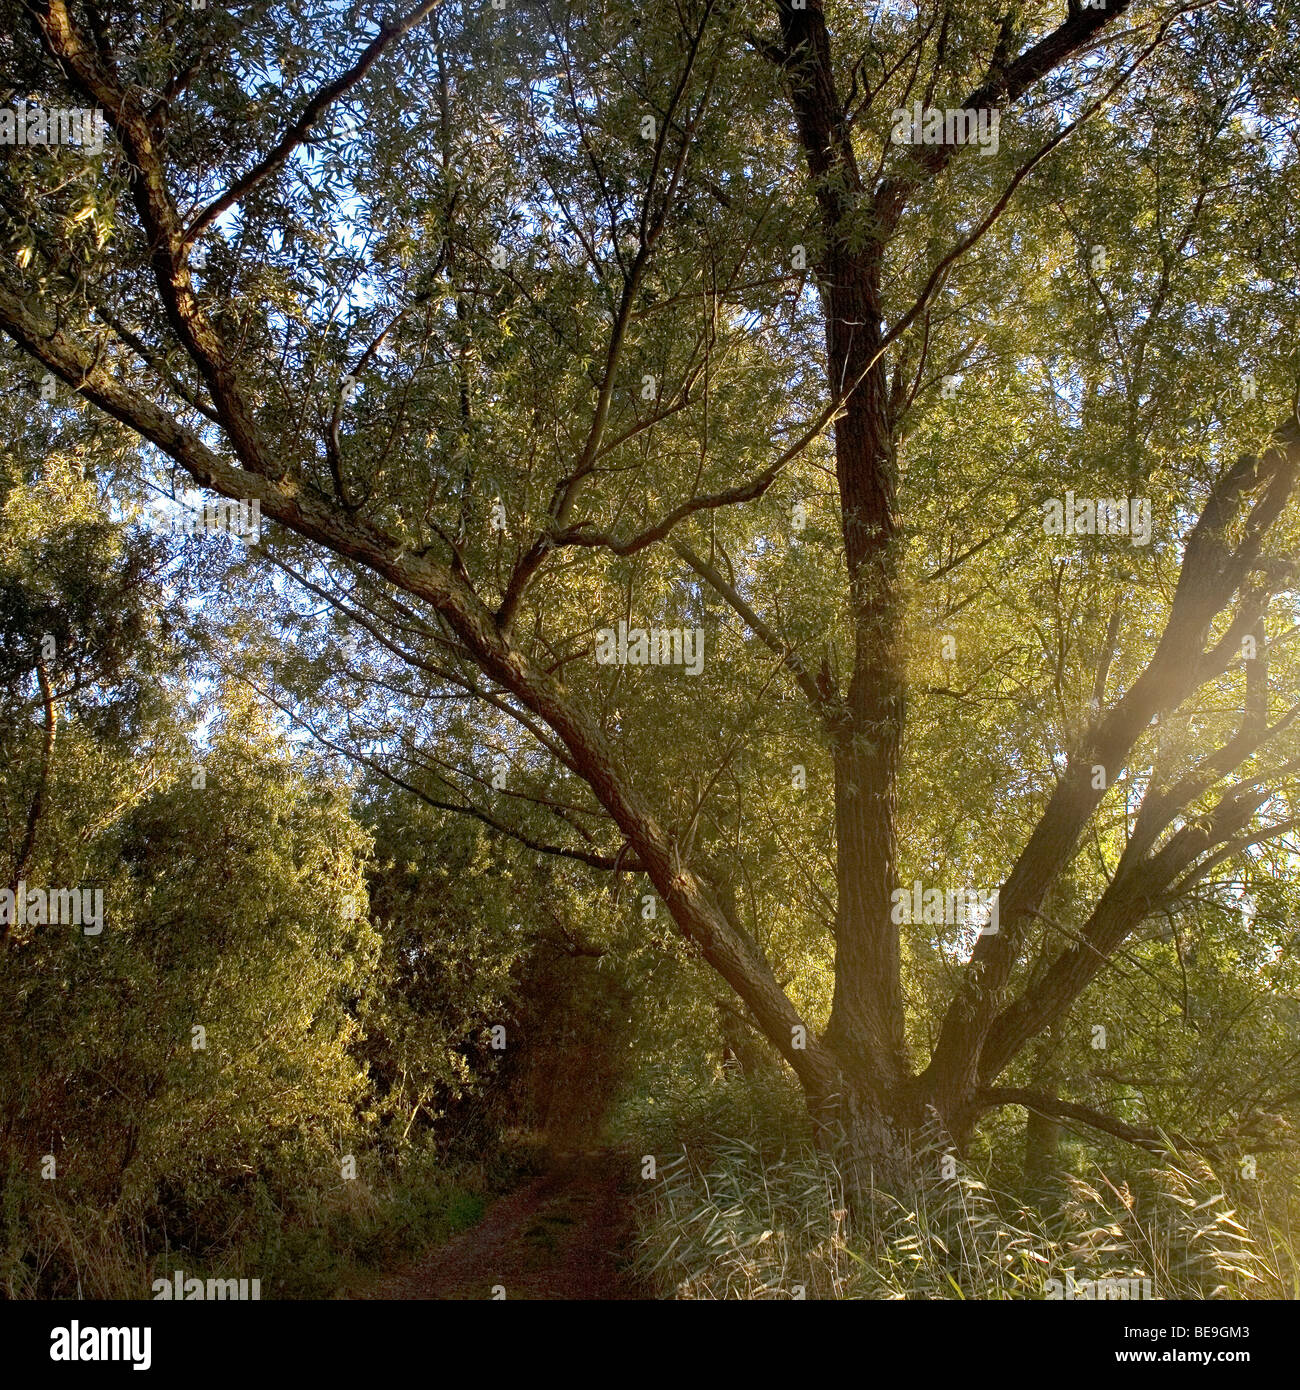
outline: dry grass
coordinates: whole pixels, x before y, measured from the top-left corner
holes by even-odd
[[[1285,1298],[1296,1294],[1291,1231],[1269,1221],[1263,1209],[1248,1216],[1236,1209],[1213,1171],[1199,1159],[1139,1169],[1127,1180],[1113,1180],[1096,1167],[1085,1177],[1062,1175],[1056,1202],[1034,1204],[992,1189],[981,1174],[959,1164],[953,1177],[941,1177],[944,1146],[931,1140],[915,1156],[916,1179],[904,1193],[873,1192],[850,1220],[841,1171],[832,1157],[803,1148],[772,1154],[757,1136],[712,1134],[659,1164],[659,1178],[642,1197],[639,1271],[666,1296],[680,1298],[1037,1299],[1049,1296],[1049,1280],[1148,1279],[1154,1299]]]

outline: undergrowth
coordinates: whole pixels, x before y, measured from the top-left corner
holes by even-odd
[[[216,1193],[204,1206],[189,1193],[171,1209],[158,1195],[147,1204],[126,1200],[107,1206],[59,1192],[58,1186],[11,1172],[0,1193],[0,1296],[12,1299],[150,1299],[153,1282],[181,1269],[188,1278],[259,1278],[262,1299],[343,1297],[364,1283],[370,1272],[447,1238],[479,1221],[490,1193],[510,1183],[512,1175],[482,1165],[447,1168],[431,1153],[416,1153],[396,1169],[369,1178],[363,1161],[356,1179],[343,1180],[338,1173],[304,1173],[296,1184],[272,1184],[258,1178],[242,1191]]]
[[[816,1149],[795,1098],[778,1083],[733,1081],[689,1098],[678,1108],[625,1114],[623,1124],[657,1145],[657,1179],[644,1185],[639,1206],[638,1273],[666,1298],[1031,1299],[1098,1296],[1203,1299],[1295,1298],[1294,1172],[1279,1162],[1279,1188],[1225,1178],[1196,1156],[1088,1159],[1031,1198],[1019,1192],[991,1158],[978,1166],[952,1157],[940,1134],[923,1135],[913,1157],[913,1179],[905,1192],[872,1192],[851,1208],[836,1158]],[[1096,1287],[1098,1279],[1138,1283]]]

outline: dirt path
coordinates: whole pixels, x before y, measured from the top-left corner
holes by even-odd
[[[371,1299],[491,1299],[497,1286],[504,1287],[506,1299],[551,1300],[626,1300],[649,1296],[621,1269],[632,1228],[629,1203],[621,1188],[625,1174],[617,1156],[606,1151],[558,1154],[551,1172],[492,1204],[480,1224],[381,1279],[363,1295]]]

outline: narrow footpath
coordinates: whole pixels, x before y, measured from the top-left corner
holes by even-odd
[[[555,1300],[628,1300],[651,1296],[624,1271],[633,1227],[629,1198],[624,1191],[626,1162],[610,1151],[581,1151],[558,1155],[550,1172],[491,1204],[480,1224],[382,1277],[361,1296],[370,1299],[406,1300],[437,1299],[493,1299],[504,1289],[506,1299]]]

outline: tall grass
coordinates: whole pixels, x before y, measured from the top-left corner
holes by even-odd
[[[678,1298],[1037,1299],[1060,1294],[1068,1280],[1147,1279],[1154,1299],[1283,1298],[1295,1297],[1294,1246],[1289,1223],[1272,1220],[1262,1203],[1249,1213],[1237,1207],[1208,1163],[1190,1156],[1159,1164],[1140,1159],[1122,1174],[1091,1164],[1083,1174],[1062,1174],[1052,1192],[1030,1200],[994,1184],[987,1171],[943,1162],[948,1148],[937,1135],[922,1136],[906,1191],[874,1192],[850,1214],[843,1176],[834,1158],[818,1151],[779,1099],[741,1087],[712,1117],[698,1107],[684,1118],[685,1136],[674,1152],[662,1156],[639,1204],[638,1272],[664,1296]]]

